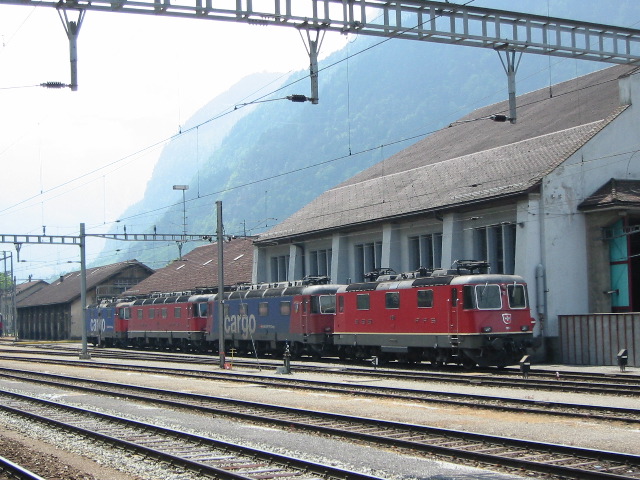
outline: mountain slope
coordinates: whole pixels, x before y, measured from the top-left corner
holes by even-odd
[[[177,192],[171,192],[171,185],[177,183],[189,184],[186,207],[188,233],[215,233],[215,200],[223,201],[225,233],[239,235],[258,233],[289,216],[324,191],[404,148],[478,107],[504,100],[507,96],[506,76],[497,54],[490,50],[406,41],[357,37],[346,47],[320,64],[320,100],[318,105],[292,103],[285,100],[261,104],[240,118],[234,117],[224,130],[217,120],[208,124],[220,135],[205,140],[204,129],[197,129],[197,135],[183,135],[166,147],[142,202],[122,216],[135,218],[136,231],[150,231],[155,224],[158,232],[182,232],[182,203]],[[523,57],[517,77],[518,94],[533,90],[608,66],[601,64],[528,55]],[[176,246],[135,243],[119,253],[118,260],[135,258],[157,268],[178,255]],[[618,2],[620,9],[612,13],[605,5],[588,0],[590,20],[623,24],[619,15],[631,15],[632,2]],[[274,96],[308,92],[309,87],[305,72],[299,72],[282,83],[299,82]],[[575,2],[565,1],[555,3],[553,15],[568,17]],[[161,215],[155,216],[156,209],[169,203],[168,197],[177,202]],[[198,125],[211,110],[190,120],[189,125]],[[103,257],[122,245],[108,244]],[[194,247],[194,243],[185,246],[185,252]]]

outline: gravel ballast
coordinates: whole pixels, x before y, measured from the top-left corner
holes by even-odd
[[[183,379],[171,376],[120,372],[116,371],[5,361],[3,366],[160,388],[318,410],[504,436],[640,454],[640,430],[623,424],[595,422],[587,418],[570,420],[539,415],[503,413],[479,409],[449,407],[418,402],[366,399],[331,393],[319,393],[212,380]],[[66,403],[81,405],[141,420],[281,453],[291,454],[331,465],[336,465],[385,478],[454,480],[523,478],[486,469],[481,470],[352,443],[319,435],[295,432],[286,432],[273,428],[195,414],[185,411],[174,411],[106,397],[97,397],[15,382],[0,380],[1,388],[34,393]],[[0,436],[11,439],[7,432],[20,432],[28,446],[39,452],[62,456],[62,464],[79,469],[64,477],[71,480],[108,478],[112,480],[185,480],[192,477],[172,472],[151,462],[106,449],[75,438],[49,438],[50,434],[3,414],[0,418]],[[505,390],[474,385],[458,386],[428,382],[376,381],[374,385],[492,395],[501,395],[540,400],[636,407],[637,399],[610,396],[545,392],[533,390]],[[291,378],[351,383],[362,381],[353,376],[295,373],[295,365]],[[73,452],[69,460],[48,446],[50,441],[64,452]],[[220,371],[215,367],[192,366],[198,370]],[[275,371],[263,369],[262,376],[275,375]],[[96,363],[116,362],[97,359]],[[230,374],[242,371],[234,367]],[[83,457],[89,457],[84,468]],[[100,477],[100,468],[107,477]],[[36,438],[32,446],[30,436]],[[80,466],[72,462],[75,457]]]

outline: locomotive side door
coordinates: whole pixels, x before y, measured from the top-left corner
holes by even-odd
[[[459,320],[458,316],[459,312],[459,304],[460,300],[459,298],[458,289],[452,286],[450,293],[449,305],[448,326],[448,330],[450,335],[457,335],[459,326],[458,325]]]
[[[301,330],[304,337],[308,334],[309,326],[309,318],[311,306],[310,303],[310,298],[307,294],[302,298],[301,307],[301,317],[300,315],[301,323]]]

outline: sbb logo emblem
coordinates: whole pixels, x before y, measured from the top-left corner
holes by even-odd
[[[252,313],[251,315],[236,315],[226,316],[224,320],[224,329],[226,334],[240,334],[243,339],[247,339],[251,337],[256,330],[256,321],[255,317]]]
[[[509,313],[503,313],[502,315],[502,319],[503,323],[507,325],[511,324],[512,319],[512,315]]]

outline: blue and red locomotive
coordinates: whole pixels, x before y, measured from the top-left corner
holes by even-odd
[[[531,345],[535,321],[531,318],[526,284],[520,276],[489,274],[486,262],[458,262],[458,269],[414,272],[407,274],[387,274],[366,282],[344,285],[331,285],[324,279],[314,278],[302,282],[243,287],[222,294],[224,316],[220,325],[217,293],[170,294],[109,304],[104,314],[93,313],[88,320],[92,326],[106,325],[103,331],[88,337],[106,345],[178,349],[186,351],[217,351],[221,326],[224,333],[225,351],[234,350],[240,354],[280,355],[288,348],[293,356],[309,355],[317,358],[335,356],[345,359],[368,359],[374,357],[382,361],[427,362],[438,365],[454,363],[469,366],[503,366],[517,363]]]

